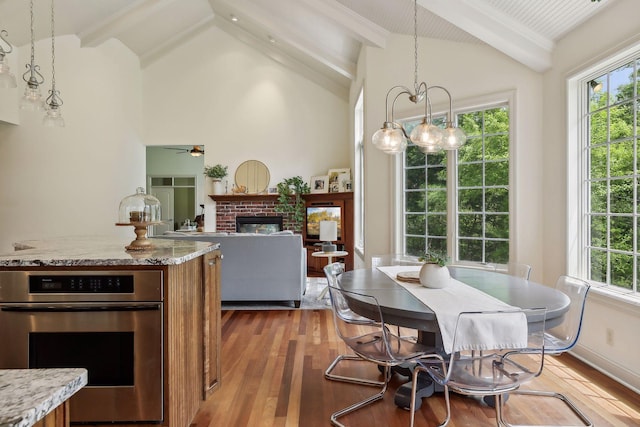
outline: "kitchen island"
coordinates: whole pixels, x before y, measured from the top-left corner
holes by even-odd
[[[75,393],[87,384],[87,373],[85,369],[76,368],[74,369],[22,369],[0,370],[0,420],[0,427],[23,427],[47,425],[69,426],[68,411],[68,399]]]
[[[89,371],[89,384],[70,399],[71,421],[96,425],[118,423],[122,426],[151,424],[178,427],[187,427],[204,399],[220,386],[220,252],[217,244],[154,239],[151,250],[125,251],[129,239],[91,236],[17,242],[13,253],[0,254],[0,342],[9,343],[0,354],[0,369],[67,367],[82,367]]]

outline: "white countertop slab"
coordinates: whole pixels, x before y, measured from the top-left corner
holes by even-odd
[[[67,369],[6,369],[0,370],[0,427],[23,427],[32,426],[65,401],[87,384],[87,370],[82,368],[71,368]]]
[[[157,239],[152,239],[153,245],[151,250],[137,251],[126,251],[125,246],[129,245],[132,239],[122,238],[115,238],[111,236],[82,236],[78,237],[67,237],[44,240],[32,240],[14,243],[15,252],[0,254],[0,267],[23,267],[46,266],[64,267],[69,266],[111,266],[134,265],[173,265],[180,264],[217,249],[219,245],[215,243],[183,240]]]

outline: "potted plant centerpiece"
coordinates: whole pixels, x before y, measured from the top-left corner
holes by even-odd
[[[302,195],[310,192],[310,188],[306,182],[299,176],[287,178],[277,184],[278,198],[275,207],[276,212],[290,214],[290,218],[293,223],[294,231],[301,231],[305,216],[305,203]]]
[[[425,264],[423,264],[419,273],[420,285],[431,288],[442,288],[446,286],[450,279],[450,274],[448,269],[446,266],[449,261],[449,259],[447,255],[432,249],[427,249],[424,254],[418,259]]]
[[[222,184],[222,180],[227,176],[228,172],[227,173],[228,167],[220,164],[217,164],[213,166],[205,166],[204,172],[205,176],[211,178],[213,183],[213,194],[224,194],[224,187]]]

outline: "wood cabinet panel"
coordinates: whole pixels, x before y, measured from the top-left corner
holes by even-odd
[[[222,256],[218,250],[203,256],[203,263],[204,278],[203,299],[204,304],[203,311],[203,397],[205,400],[220,386],[221,372],[220,351],[221,339],[220,280]]]
[[[53,410],[42,419],[35,424],[34,423],[34,427],[70,427],[70,422],[69,401],[67,400],[61,404]]]

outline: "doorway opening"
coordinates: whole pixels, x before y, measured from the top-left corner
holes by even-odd
[[[150,177],[149,193],[158,199],[161,204],[161,218],[164,223],[153,226],[151,232],[152,236],[160,235],[167,231],[175,231],[185,227],[195,220],[196,212],[196,177]]]

